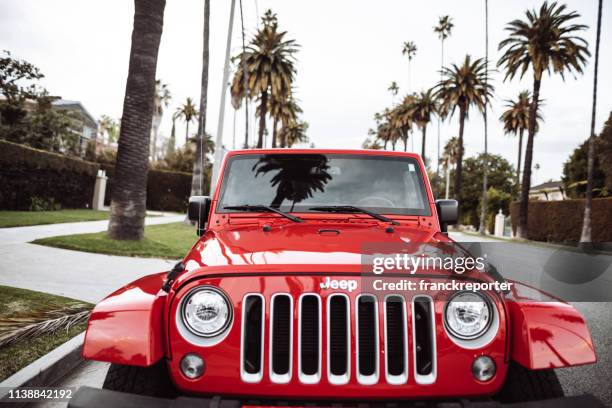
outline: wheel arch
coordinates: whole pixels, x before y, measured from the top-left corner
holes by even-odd
[[[166,302],[167,295],[161,288],[166,276],[166,272],[162,272],[143,277],[124,286],[107,297],[95,306],[89,319],[82,351],[82,356],[86,359],[109,362],[116,364],[147,367],[152,365],[159,361],[164,355],[163,312]]]

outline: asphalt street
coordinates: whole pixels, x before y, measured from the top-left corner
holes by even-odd
[[[612,340],[610,336],[612,332],[612,303],[608,298],[612,293],[612,255],[591,255],[579,253],[567,253],[557,247],[551,246],[499,241],[458,233],[451,233],[454,239],[464,243],[468,249],[485,254],[488,261],[495,266],[504,277],[526,282],[557,296],[568,300],[581,312],[587,321],[597,350],[598,362],[593,365],[556,370],[567,396],[592,393],[607,405],[612,407],[612,389],[609,382],[612,377]],[[54,385],[65,387],[78,387],[84,385],[101,387],[108,367],[106,363],[92,362],[84,362],[81,366]],[[91,267],[88,271],[93,274],[98,261],[87,254]],[[577,281],[572,279],[568,271],[557,271],[569,268],[575,276],[577,272],[582,277]],[[18,282],[10,282],[17,287],[23,279],[17,274],[13,278]],[[38,404],[37,407],[62,406],[57,404]],[[47,278],[51,281],[59,278],[51,273]],[[97,280],[108,287],[107,278]],[[119,262],[126,262],[131,259],[117,257]],[[127,271],[132,265],[126,263],[122,270]],[[96,298],[98,294],[89,296],[87,300]],[[139,274],[143,274],[143,269],[137,269]],[[97,293],[91,287],[89,293]],[[124,275],[126,281],[133,279]],[[86,284],[86,279],[77,285]],[[0,283],[5,284],[3,277]],[[597,269],[594,273],[591,269]]]

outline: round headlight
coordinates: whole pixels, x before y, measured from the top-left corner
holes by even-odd
[[[482,335],[487,330],[491,323],[492,317],[491,305],[488,299],[479,293],[471,292],[460,292],[451,297],[446,306],[445,313],[445,324],[449,333],[457,338],[467,340],[476,338]]]
[[[182,314],[183,320],[188,329],[198,336],[209,337],[215,336],[223,332],[231,322],[232,312],[229,302],[225,296],[217,290],[209,287],[193,290],[184,300],[182,306]]]

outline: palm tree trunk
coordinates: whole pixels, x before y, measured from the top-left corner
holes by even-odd
[[[533,146],[536,121],[536,113],[538,108],[539,94],[541,82],[541,73],[534,74],[533,95],[533,99],[530,107],[528,133],[527,143],[525,157],[524,168],[519,207],[519,217],[517,231],[517,237],[526,239],[528,236],[528,211],[529,195],[531,176],[532,159],[533,155]]]
[[[522,146],[524,130],[522,127],[519,131],[519,145],[518,152],[517,173],[517,186],[520,186],[521,174],[521,168],[522,150]]]
[[[185,144],[187,147],[188,142],[189,126],[189,122],[187,119],[186,124],[186,129]]]
[[[450,183],[450,161],[447,157],[446,162],[446,174],[445,193],[445,199],[448,199],[449,197]]]
[[[462,163],[464,150],[463,147],[463,140],[464,126],[466,115],[466,107],[460,105],[460,119],[459,136],[458,143],[459,143],[457,155],[457,160],[455,174],[454,190],[453,193],[455,198],[459,200],[461,190],[462,174]]]
[[[273,127],[272,144],[272,148],[276,148],[277,146],[277,119],[278,118],[274,117],[273,123]]]
[[[425,153],[426,149],[426,129],[427,125],[425,124],[426,125],[422,126],[422,150],[421,154],[423,162],[425,163],[426,159]]]
[[[585,208],[580,243],[586,243],[592,242],[592,211],[593,189],[593,178],[595,154],[595,136],[594,132],[596,113],[597,89],[598,75],[599,49],[601,30],[602,0],[598,1],[598,19],[596,43],[595,57],[594,78],[592,106],[592,113],[590,135],[588,149],[587,176],[587,185],[585,201]]]
[[[257,148],[263,148],[263,136],[265,129],[266,123],[265,125],[265,120],[267,112],[267,105],[268,95],[267,91],[263,91],[261,95],[260,116],[259,130]]]
[[[206,130],[206,120],[209,58],[209,40],[210,0],[205,0],[204,5],[203,49],[202,60],[201,89],[198,126],[196,141],[195,157],[192,175],[191,195],[203,195],[203,170],[205,167],[206,156],[203,151],[203,142],[205,138]]]
[[[387,141],[385,138],[384,145],[384,150],[387,150],[388,139]]]
[[[406,133],[403,138],[404,150],[404,152],[407,152],[408,135],[407,133]]]
[[[146,193],[150,136],[154,103],[156,70],[159,47],[163,26],[163,19],[165,0],[134,0],[135,10],[128,72],[118,147],[115,177],[112,196],[108,234],[111,239],[134,240],[141,240],[144,234],[144,221],[146,213]]]

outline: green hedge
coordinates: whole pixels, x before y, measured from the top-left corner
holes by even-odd
[[[580,241],[584,211],[584,200],[580,199],[573,200],[551,201],[529,201],[528,226],[528,233],[529,239],[538,241],[566,243],[576,243]],[[612,197],[598,198],[593,200],[592,223],[592,242],[612,242]],[[514,201],[511,205],[512,228],[516,232],[518,221],[519,203]]]
[[[187,208],[188,201],[191,190],[191,179],[192,175],[189,173],[157,170],[149,170],[148,174],[147,189],[147,210],[185,212]],[[108,179],[105,200],[105,205],[110,205],[112,195],[113,181],[115,170],[114,166],[103,164],[102,167],[106,171]]]
[[[52,201],[64,208],[88,208],[91,204],[95,180],[99,165],[78,159],[17,144],[0,139],[0,210],[29,210],[33,199],[37,200]]]

